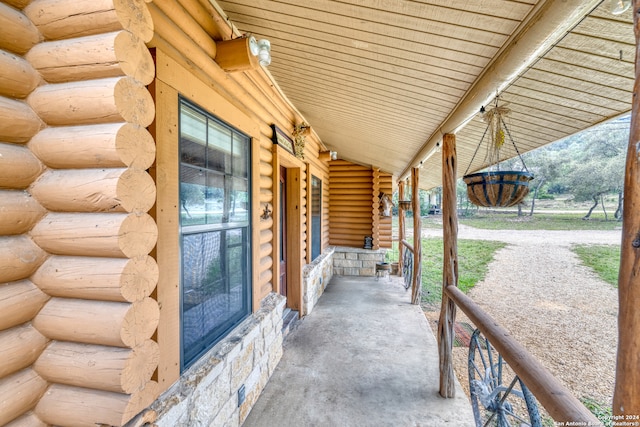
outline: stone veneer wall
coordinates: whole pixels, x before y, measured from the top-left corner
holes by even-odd
[[[375,276],[375,263],[383,262],[386,254],[386,249],[371,250],[367,249],[348,247],[335,247],[333,258],[333,264],[334,274],[348,276]]]
[[[237,427],[243,423],[278,364],[282,355],[282,319],[286,299],[278,294],[272,293],[263,299],[260,309],[241,324],[197,362],[182,374],[180,380],[173,385],[151,405],[151,409],[157,411],[158,417],[155,424],[159,427],[192,426],[218,426]],[[238,391],[244,384],[246,400],[239,406]]]
[[[306,315],[310,314],[332,277],[334,268],[333,259],[335,247],[329,247],[311,263],[305,266],[303,270],[303,288],[304,292],[303,299],[303,311],[301,315]]]

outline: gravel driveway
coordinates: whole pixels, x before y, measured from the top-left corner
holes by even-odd
[[[498,240],[508,243],[506,247],[497,251],[494,260],[489,266],[487,277],[469,292],[469,296],[504,327],[579,398],[588,397],[610,405],[613,393],[617,339],[617,320],[618,298],[617,289],[598,278],[592,270],[584,266],[570,248],[574,244],[620,244],[621,231],[482,230],[460,225],[458,239]],[[464,387],[468,387],[467,370],[467,348],[454,348],[457,375]],[[424,236],[442,236],[442,230],[428,229],[423,231]],[[457,321],[470,322],[459,309]],[[437,313],[426,313],[432,324],[437,318]]]

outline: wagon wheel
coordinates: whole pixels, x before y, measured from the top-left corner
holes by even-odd
[[[405,251],[403,262],[403,271],[402,269],[404,280],[404,286],[406,290],[411,287],[413,271],[413,253],[409,251]]]
[[[492,426],[501,427],[521,427],[526,426],[541,427],[541,422],[535,398],[519,377],[512,371],[500,355],[487,339],[483,337],[477,328],[471,338],[469,349],[468,366],[471,401],[476,427]]]

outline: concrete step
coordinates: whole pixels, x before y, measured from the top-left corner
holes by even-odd
[[[283,339],[298,326],[299,322],[299,312],[286,307],[283,312],[283,324],[282,331]]]

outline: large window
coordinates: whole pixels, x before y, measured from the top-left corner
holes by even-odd
[[[224,336],[250,313],[250,204],[249,166],[250,162],[250,139],[187,101],[180,99],[180,214],[182,277],[181,283],[182,343],[182,368],[187,367]]]
[[[322,208],[321,204],[322,196],[322,181],[317,177],[312,175],[311,186],[311,222],[312,246],[311,251],[312,255],[312,259],[314,259],[320,255],[322,238],[321,233],[321,222],[322,218],[321,216]]]

